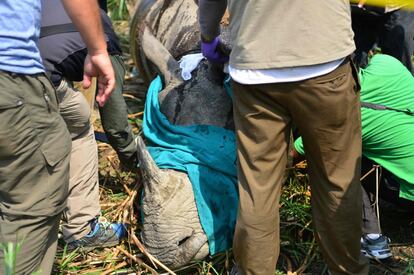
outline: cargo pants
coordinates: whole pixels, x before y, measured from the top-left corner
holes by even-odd
[[[360,246],[362,211],[362,198],[360,182],[361,134],[359,88],[356,69],[347,61],[332,72],[325,75],[298,82],[255,85],[243,85],[233,82],[234,114],[238,155],[239,206],[233,247],[236,260],[240,274],[274,274],[280,248],[279,217],[279,204],[288,153],[288,146],[292,122],[297,126],[303,139],[307,159],[312,193],[311,205],[316,238],[331,274],[368,274],[368,265],[366,260],[360,253]]]
[[[115,88],[110,97],[104,106],[99,108],[102,125],[110,144],[114,149],[116,151],[121,162],[128,167],[131,167],[136,164],[135,160],[136,152],[136,145],[132,129],[128,122],[127,116],[128,116],[127,106],[122,93],[125,73],[125,70],[122,57],[118,55],[109,55],[114,69],[116,81]]]
[[[379,225],[375,206],[376,182],[376,175],[374,170],[361,182],[363,189],[363,233],[367,234],[370,233],[382,233]],[[404,198],[400,198],[399,194],[400,188],[400,183],[396,177],[382,166],[380,180],[378,188],[378,197],[388,202],[393,204],[409,213],[414,213],[414,201],[409,200]],[[376,163],[366,157],[362,157],[362,175],[364,175],[370,171]]]
[[[70,137],[64,122],[59,112],[57,99],[54,88],[43,74],[29,76],[4,72],[0,72],[0,244],[0,274],[6,273],[5,266],[12,264],[10,272],[17,274],[31,274],[36,271],[42,274],[50,274],[54,260],[57,245],[58,227],[61,214],[66,205],[66,200],[68,192],[69,170],[69,156],[71,148]],[[4,257],[8,251],[16,257],[15,265]],[[14,252],[9,248],[15,248]]]
[[[66,242],[70,242],[82,238],[90,232],[90,221],[100,215],[99,187],[98,170],[98,152],[93,127],[90,120],[91,114],[90,107],[86,99],[81,92],[77,91],[66,81],[62,80],[59,87],[56,90],[59,101],[60,112],[70,133],[72,141],[72,147],[70,161],[70,171],[69,190],[67,202],[67,206],[63,212],[62,223],[62,231],[63,237]]]
[[[89,104],[83,95],[72,87],[68,82],[63,80],[57,89],[60,105],[60,110],[71,135],[72,143],[69,189],[69,194],[66,208],[63,214],[62,232],[65,241],[69,242],[80,239],[90,232],[90,221],[100,215],[101,208],[99,198],[98,157],[97,144],[94,135],[94,131],[90,121],[91,112]],[[125,71],[121,57],[116,55],[110,55],[116,78],[116,84],[114,90],[104,106],[99,108],[102,124],[109,141],[120,157],[125,162],[129,161],[135,153],[136,149],[135,143],[131,127],[128,122],[127,115],[127,108],[122,93]]]

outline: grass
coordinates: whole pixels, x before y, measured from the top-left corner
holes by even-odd
[[[112,274],[126,274],[131,273],[146,274],[169,273],[148,254],[138,238],[140,230],[140,209],[136,202],[137,195],[141,187],[139,175],[124,172],[120,172],[119,163],[115,153],[109,145],[99,144],[101,187],[101,203],[104,214],[110,220],[115,221],[126,222],[132,225],[129,239],[118,247],[98,250],[85,254],[78,253],[61,256],[57,262],[56,271],[61,274]],[[279,260],[275,274],[327,274],[327,268],[322,259],[317,247],[312,228],[310,202],[310,191],[305,163],[301,163],[288,170],[288,176],[282,191],[280,204],[281,250]],[[195,261],[173,272],[177,274],[229,274],[233,264],[232,250],[214,256],[210,256],[202,261]],[[404,254],[413,244],[409,244],[400,251],[394,249],[393,253],[403,261],[406,265],[405,271],[400,274],[413,274],[414,270],[413,254]],[[138,112],[131,121],[135,132],[140,132],[140,122],[142,118],[142,112]],[[396,274],[380,265],[373,265],[372,274]],[[384,219],[395,225],[394,219],[395,213],[392,207],[390,215],[385,209],[382,213]],[[144,104],[139,100],[129,100],[130,104]],[[142,110],[142,106],[134,106],[134,110]],[[393,229],[385,223],[384,227],[389,231]],[[400,233],[406,237],[407,231]],[[98,119],[96,126],[100,127]],[[404,223],[403,228],[407,227]]]
[[[5,244],[0,244],[0,249],[4,250],[3,251],[4,257],[4,269],[3,271],[5,275],[11,275],[15,274],[16,260],[17,255],[21,249],[22,244],[24,240],[23,241],[16,244],[10,242]]]
[[[109,15],[113,21],[122,20],[127,20],[129,19],[129,15],[127,7],[127,3],[126,0],[109,0],[107,1],[108,13]]]
[[[117,271],[119,275],[136,272],[140,274],[154,274],[167,272],[157,264],[152,264],[151,255],[147,254],[138,238],[140,230],[139,219],[139,207],[136,203],[136,198],[140,185],[140,179],[138,175],[130,173],[120,172],[119,163],[114,152],[110,146],[100,144],[99,148],[100,158],[101,196],[101,206],[106,217],[110,220],[115,221],[126,222],[132,225],[130,232],[129,240],[117,247],[98,250],[85,254],[77,252],[68,253],[64,250],[62,254],[58,255],[55,267],[55,272],[61,274],[103,274]],[[280,205],[281,227],[281,253],[276,274],[285,274],[289,272],[304,271],[321,259],[316,248],[310,221],[310,194],[307,182],[307,176],[300,166],[290,170],[288,179],[284,187]],[[195,261],[173,272],[177,274],[228,274],[233,266],[233,259],[232,250],[209,257],[202,261]]]

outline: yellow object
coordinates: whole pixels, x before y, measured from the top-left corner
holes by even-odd
[[[356,4],[360,3],[366,5],[379,6],[383,7],[396,6],[400,6],[405,9],[414,9],[414,0],[351,0],[350,2],[354,4]]]

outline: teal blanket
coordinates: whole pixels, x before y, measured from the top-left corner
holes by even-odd
[[[143,130],[148,146],[148,150],[155,161],[160,168],[168,168],[186,172],[192,184],[193,190],[201,224],[208,238],[210,251],[212,255],[230,248],[232,244],[235,224],[237,215],[238,199],[236,167],[236,148],[234,132],[218,127],[207,125],[179,126],[171,124],[161,112],[159,107],[158,94],[162,89],[162,78],[158,77],[152,81],[148,91],[143,120]]]

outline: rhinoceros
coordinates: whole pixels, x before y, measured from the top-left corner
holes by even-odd
[[[160,110],[173,125],[213,125],[234,131],[231,99],[223,87],[223,77],[222,68],[203,60],[192,74],[192,79],[184,82],[180,75],[180,68],[177,60],[183,55],[200,51],[199,39],[200,35],[197,19],[197,3],[193,0],[138,0],[131,26],[131,47],[134,60],[142,76],[148,82],[157,74],[162,76],[164,88],[158,95]],[[141,239],[148,251],[162,262],[172,268],[176,268],[186,264],[192,260],[202,259],[209,254],[209,243],[201,225],[194,197],[192,185],[187,174],[176,170],[158,168],[148,151],[142,139],[138,136],[138,157],[143,177],[143,193],[141,206],[144,217]]]

